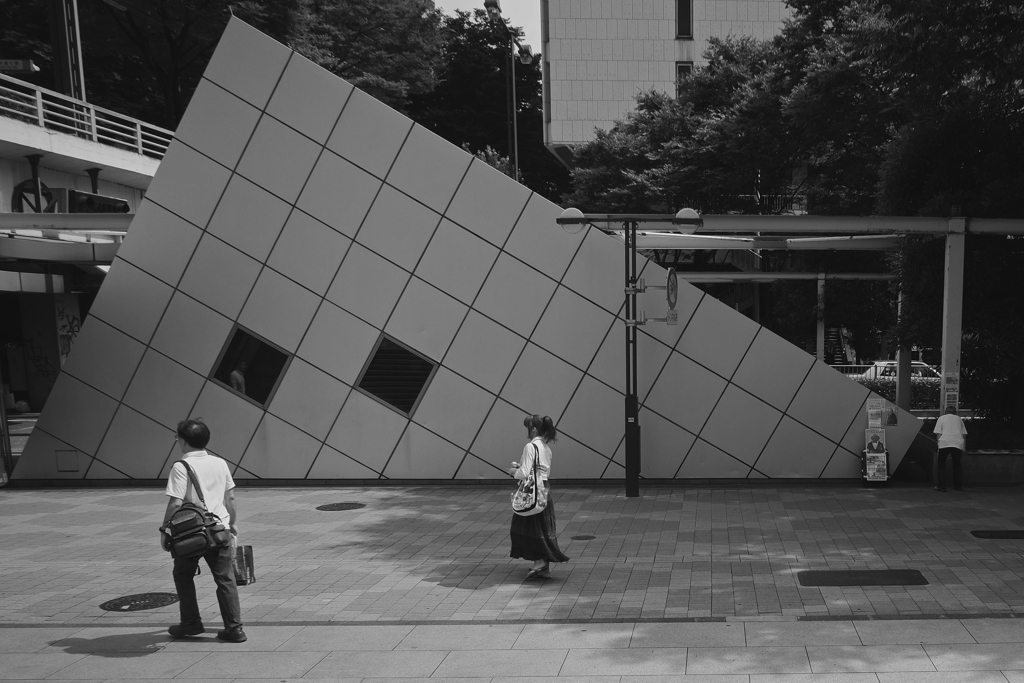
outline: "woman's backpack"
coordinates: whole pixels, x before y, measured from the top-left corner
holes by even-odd
[[[208,511],[202,492],[194,472],[186,461],[180,460],[190,478],[184,494],[187,498],[189,484],[194,487],[199,498],[201,506],[191,502],[183,502],[182,506],[174,512],[163,529],[162,546],[175,558],[193,558],[201,556],[211,549],[219,549],[230,544],[230,532],[216,515]]]

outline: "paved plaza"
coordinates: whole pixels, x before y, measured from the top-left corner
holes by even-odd
[[[0,680],[358,680],[565,681],[733,683],[1024,682],[1024,618],[1024,540],[979,540],[970,531],[1024,529],[1020,488],[984,488],[941,494],[923,486],[886,488],[777,486],[648,488],[639,499],[626,499],[619,488],[556,488],[560,543],[572,561],[554,567],[551,581],[523,582],[529,562],[508,559],[508,487],[242,488],[237,493],[242,541],[255,547],[258,582],[239,588],[249,642],[232,646],[213,639],[220,622],[209,572],[197,578],[207,634],[174,641],[165,627],[177,621],[177,605],[142,611],[103,611],[102,602],[139,593],[174,593],[169,558],[157,545],[165,498],[158,488],[39,490],[0,489]],[[804,587],[797,572],[810,569],[918,569],[929,583],[921,586]],[[362,502],[361,510],[317,511],[317,505]]]

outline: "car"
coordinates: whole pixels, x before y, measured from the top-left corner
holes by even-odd
[[[851,375],[851,378],[864,380],[888,378],[897,379],[897,362],[892,360],[876,361],[863,372],[857,375]],[[911,361],[911,381],[917,380],[940,379],[940,374],[936,369],[920,361]]]

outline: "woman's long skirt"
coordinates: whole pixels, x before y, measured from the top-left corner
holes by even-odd
[[[550,562],[565,562],[571,559],[560,550],[557,541],[556,522],[553,497],[549,496],[548,505],[542,513],[530,516],[513,515],[510,532],[511,540],[511,548],[510,557],[534,561],[543,560]]]

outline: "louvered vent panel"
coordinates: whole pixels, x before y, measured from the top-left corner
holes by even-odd
[[[380,343],[372,359],[358,384],[359,388],[389,404],[407,415],[411,413],[428,381],[434,368],[434,364],[385,337]]]

